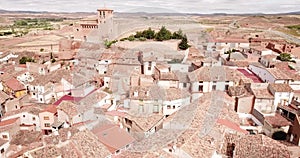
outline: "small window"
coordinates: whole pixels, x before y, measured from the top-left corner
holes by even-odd
[[[173,105],[173,109],[177,108],[175,107],[177,106]]]
[[[200,85],[199,88],[199,92],[203,92],[203,85]]]
[[[6,135],[2,135],[2,136],[3,139],[7,139],[9,137]]]
[[[5,150],[2,148],[1,150],[1,154],[4,153]]]
[[[216,90],[216,85],[213,85],[212,88],[212,90]]]
[[[183,87],[186,88],[187,87],[187,83],[183,83]]]
[[[49,116],[44,116],[44,120],[49,120],[50,119]]]
[[[44,126],[46,127],[50,127],[50,123],[45,123]]]
[[[32,117],[32,120],[35,121],[37,119],[34,117]]]
[[[16,105],[15,104],[15,108],[18,109],[18,106]]]
[[[154,105],[153,107],[153,111],[154,113],[158,113],[159,111],[159,106],[158,105]]]
[[[41,99],[40,97],[40,101],[43,101],[42,97]]]
[[[225,90],[228,90],[229,86],[230,85],[225,85]]]
[[[25,118],[25,115],[23,115],[23,118]]]
[[[171,109],[171,105],[167,105],[167,109]]]

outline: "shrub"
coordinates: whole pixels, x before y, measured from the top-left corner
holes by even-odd
[[[110,41],[106,40],[105,39],[104,44],[106,47],[106,48],[110,48],[112,44],[117,43],[119,41],[117,40]]]
[[[145,30],[142,32],[143,36],[144,37],[148,39],[153,39],[155,36],[155,31],[153,30],[149,27],[148,30]]]
[[[119,40],[121,41],[129,40],[126,38],[122,38],[122,39]]]
[[[134,41],[135,39],[134,35],[130,35],[128,38],[129,41]]]
[[[137,31],[135,35],[133,36],[136,38],[144,37],[144,36],[143,32]]]
[[[277,58],[278,60],[285,61],[290,61],[292,59],[290,54],[286,53],[281,53]]]
[[[179,31],[173,32],[172,39],[183,39],[183,35],[184,36],[181,29],[177,30]]]
[[[183,39],[181,41],[178,46],[179,49],[184,50],[188,49],[190,46],[188,43],[186,35],[184,35]]]
[[[139,40],[141,41],[145,41],[148,40],[144,37],[140,37]]]
[[[161,41],[168,40],[172,38],[172,33],[168,30],[164,27],[166,26],[162,26],[160,30],[158,30],[160,31],[156,33],[155,38],[157,41]]]
[[[26,64],[26,62],[35,62],[34,59],[33,59],[29,57],[22,57],[19,61],[20,64]]]

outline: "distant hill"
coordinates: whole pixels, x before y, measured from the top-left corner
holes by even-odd
[[[277,13],[273,14],[257,13],[234,14],[228,13],[214,13],[210,14],[198,13],[184,13],[172,12],[172,10],[168,10],[163,12],[162,11],[158,9],[153,13],[152,13],[146,9],[145,11],[141,11],[137,9],[138,10],[131,10],[127,12],[114,12],[118,14],[138,15],[148,15],[167,16],[175,16],[194,15],[213,15],[211,16],[218,15],[224,16],[229,15],[300,15],[300,11],[284,13]],[[57,12],[39,11],[16,11],[6,10],[0,9],[0,14],[7,13],[19,13],[38,14],[54,14],[52,13],[61,14],[70,14],[75,13],[88,14],[92,14],[95,12]]]

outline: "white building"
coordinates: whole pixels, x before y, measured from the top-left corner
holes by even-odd
[[[147,114],[157,113],[165,115],[170,115],[180,109],[184,106],[190,104],[190,94],[187,90],[183,90],[176,88],[167,88],[165,89],[160,87],[154,86],[150,86],[152,87],[133,87],[130,92],[130,98],[129,96],[130,101],[129,106],[129,111],[132,113],[148,115]]]
[[[23,125],[24,127],[28,126],[30,130],[31,129],[30,126],[31,126],[35,129],[33,130],[39,131],[41,130],[40,126],[40,122],[39,117],[40,109],[33,107],[26,107],[19,110],[12,111],[6,114],[4,118],[2,118],[3,121],[15,118],[20,118],[21,130]],[[27,128],[23,128],[25,129]]]
[[[249,64],[249,69],[263,81],[269,83],[285,83],[289,84],[292,89],[295,90],[300,90],[300,75],[293,71],[287,70],[281,70],[277,68],[267,68],[257,65],[255,65],[251,64],[250,66]]]
[[[291,104],[294,94],[293,89],[287,84],[283,84],[281,83],[277,84],[271,83],[273,84],[269,84],[268,88],[270,91],[274,96],[274,105],[276,106],[276,110],[278,105],[287,106],[290,104]]]
[[[202,67],[194,71],[189,74],[189,78],[191,82],[191,91],[193,95],[193,100],[197,98],[201,94],[217,90],[223,91],[227,91],[229,87],[229,86],[233,86],[237,84],[243,77],[243,75],[237,71],[229,68],[228,67],[214,66],[210,67],[206,66],[207,67]]]

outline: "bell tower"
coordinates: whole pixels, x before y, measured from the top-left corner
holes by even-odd
[[[106,23],[106,21],[112,19],[113,15],[113,10],[111,9],[103,8],[99,8],[101,9],[97,9],[98,13],[98,24]]]

